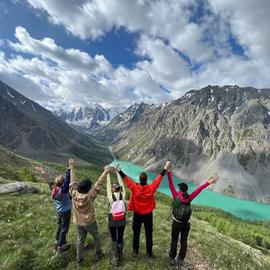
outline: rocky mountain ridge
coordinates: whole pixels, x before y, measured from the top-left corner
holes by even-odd
[[[120,112],[112,109],[106,109],[97,103],[94,107],[82,106],[76,107],[68,111],[63,109],[59,109],[52,112],[62,120],[67,122],[70,125],[86,133],[92,133],[94,132],[103,126],[107,125],[111,119]]]
[[[0,141],[1,145],[11,150],[23,155],[38,159],[50,159],[50,160],[62,158],[67,154],[76,156],[87,161],[100,164],[105,162],[109,162],[112,158],[108,149],[94,138],[88,135],[81,134],[47,110],[35,102],[27,98],[0,80]]]
[[[213,190],[241,198],[263,201],[269,201],[270,184],[269,180],[270,156],[270,90],[226,85],[222,87],[210,85],[199,90],[191,90],[178,100],[157,105],[137,104],[132,106],[116,117],[106,126],[97,132],[98,137],[111,145],[112,150],[117,158],[129,160],[146,166],[153,170],[163,161],[168,158],[172,160],[174,167],[174,173],[179,177],[191,180],[198,184],[210,175],[216,172],[220,175],[220,182],[216,185]],[[125,114],[131,116],[125,118]]]

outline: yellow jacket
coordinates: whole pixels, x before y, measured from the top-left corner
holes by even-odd
[[[95,214],[94,201],[102,189],[104,185],[106,178],[107,172],[103,172],[95,184],[89,191],[87,194],[83,194],[78,192],[77,189],[77,181],[75,175],[74,169],[71,169],[71,175],[70,192],[72,197],[73,211],[73,222],[81,226],[87,226],[95,222]]]

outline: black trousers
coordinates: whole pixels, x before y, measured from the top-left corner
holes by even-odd
[[[171,245],[169,254],[171,258],[175,258],[177,253],[177,245],[179,238],[179,234],[180,236],[180,246],[179,257],[182,261],[185,258],[187,250],[187,241],[190,228],[190,223],[180,223],[173,220],[172,226],[171,237]]]
[[[148,255],[152,255],[153,238],[152,233],[153,235],[153,214],[152,212],[148,214],[144,215],[140,215],[134,212],[133,219],[133,223],[132,227],[133,231],[133,251],[136,253],[140,252],[139,251],[139,244],[141,228],[141,227],[143,223],[145,228],[146,244],[146,248]]]
[[[125,226],[118,226],[114,227],[109,227],[110,232],[112,241],[115,242],[117,242],[117,244],[121,244],[123,243],[123,239],[125,228]]]
[[[56,239],[58,246],[61,246],[66,243],[66,236],[69,230],[71,215],[71,210],[67,211],[62,213],[63,212],[60,212],[58,213],[58,217],[57,222],[58,226],[57,227],[55,239]]]

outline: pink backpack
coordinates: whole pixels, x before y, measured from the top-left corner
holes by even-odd
[[[122,198],[122,193],[120,193],[120,196],[118,201],[113,193],[112,196],[113,201],[111,206],[112,218],[115,221],[120,221],[125,219],[125,214],[126,208],[125,203]]]

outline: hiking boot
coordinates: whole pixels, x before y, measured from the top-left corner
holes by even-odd
[[[119,267],[122,263],[123,259],[123,251],[124,245],[122,242],[120,245],[119,243],[117,247],[118,251],[118,265]]]
[[[96,261],[97,261],[101,260],[104,256],[105,255],[103,251],[99,251],[101,252],[96,253]]]
[[[80,265],[84,262],[84,259],[82,258],[79,260],[77,260],[77,264]]]
[[[79,259],[81,260],[77,260],[77,269],[81,269],[80,268],[82,265],[84,261],[84,258]]]
[[[69,250],[70,250],[71,245],[69,244],[65,244],[61,246],[58,246],[57,251],[61,253],[66,252]]]
[[[110,264],[114,266],[117,266],[119,261],[118,254],[118,249],[117,242],[113,241],[111,243],[111,253]]]
[[[58,245],[58,241],[55,241],[54,245],[54,249],[57,249]]]
[[[187,268],[183,268],[184,266],[184,260],[183,260],[178,257],[177,258],[176,262],[177,260],[177,264],[178,270],[183,270]]]
[[[53,247],[53,255],[55,255],[57,253],[58,249],[58,243],[56,240]]]
[[[176,265],[176,260],[169,255],[167,259],[169,264],[172,266]]]
[[[138,257],[139,253],[138,251],[133,251],[132,256],[134,257]]]
[[[149,259],[154,259],[155,257],[153,253],[149,253],[145,256]]]

